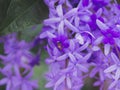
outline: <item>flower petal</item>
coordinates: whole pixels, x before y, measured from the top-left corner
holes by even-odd
[[[96,22],[98,26],[101,30],[105,30],[110,28],[109,27],[103,23],[103,22],[98,19],[97,18]]]
[[[44,23],[45,25],[54,24],[60,21],[62,19],[58,18],[51,18],[44,20]]]
[[[109,73],[115,70],[116,70],[117,66],[115,65],[113,65],[104,70],[104,73]]]
[[[110,50],[110,45],[109,44],[105,44],[104,47],[104,54],[107,55],[109,54]]]
[[[65,79],[65,75],[63,75],[55,84],[54,90],[57,90],[57,88]]]
[[[67,20],[65,18],[64,22],[65,20],[65,25],[71,30],[74,32],[78,32],[80,31]]]
[[[58,5],[56,9],[57,12],[59,17],[63,16],[63,12],[62,5]]]
[[[65,54],[64,55],[57,57],[57,61],[60,61],[65,60],[68,56],[69,55]]]
[[[119,59],[118,58],[115,54],[116,53],[111,52],[111,55],[112,59],[116,64],[119,63]]]
[[[78,32],[75,36],[76,39],[80,41],[79,42],[80,44],[84,44],[84,41],[82,36],[81,36]]]

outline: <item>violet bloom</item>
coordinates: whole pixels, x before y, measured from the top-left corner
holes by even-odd
[[[67,41],[67,37],[63,36],[65,35],[60,35],[62,36],[59,36],[55,38],[53,38],[53,42],[58,49],[62,51],[65,49],[63,48],[68,48],[69,45]]]
[[[28,90],[26,89],[32,90],[36,88],[37,88],[37,83],[32,82],[30,81],[31,77],[30,77],[26,79],[25,77],[28,77],[26,76],[31,75],[31,76],[33,75],[29,73],[33,71],[32,69],[36,61],[36,59],[40,59],[38,58],[36,58],[30,51],[31,47],[32,49],[32,44],[29,44],[23,40],[21,41],[18,40],[16,35],[15,34],[11,34],[4,37],[3,38],[4,41],[1,43],[4,43],[4,49],[5,55],[0,55],[1,62],[5,66],[0,69],[1,74],[5,77],[4,78],[0,80],[0,85],[6,85],[6,90],[20,90],[18,89],[24,90]],[[19,84],[21,83],[23,84],[18,87],[16,86]],[[24,79],[20,79],[20,77],[22,78]],[[37,60],[37,62],[38,61],[40,60]]]

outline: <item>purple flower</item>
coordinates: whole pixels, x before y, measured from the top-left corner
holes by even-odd
[[[60,36],[59,36],[55,38],[53,38],[53,42],[58,49],[63,51],[65,49],[63,48],[68,48],[69,47],[69,43],[66,41],[68,40],[66,36],[62,35]]]
[[[30,51],[31,47],[32,49],[32,45],[31,43],[29,44],[23,40],[19,41],[17,38],[16,34],[11,34],[9,35],[8,35],[2,38],[6,41],[1,42],[4,43],[4,49],[5,55],[0,55],[0,58],[3,65],[4,65],[3,68],[0,69],[1,74],[5,77],[4,78],[0,80],[0,85],[6,85],[6,90],[17,90],[19,89],[24,90],[28,90],[26,89],[32,90],[36,88],[37,88],[37,83],[30,81],[32,74],[33,73],[29,73],[33,71],[32,69],[33,67],[36,63],[35,64],[36,60],[38,63],[39,59],[40,58],[36,58],[36,59],[35,61],[35,57]],[[34,61],[34,65],[33,63]]]

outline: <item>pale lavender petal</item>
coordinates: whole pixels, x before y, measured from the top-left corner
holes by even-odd
[[[97,45],[101,43],[103,39],[103,36],[98,37],[94,42],[94,45]]]
[[[19,67],[16,65],[14,65],[14,70],[16,75],[20,77],[21,75],[20,74]]]
[[[117,64],[120,62],[118,58],[115,54],[116,53],[111,52],[111,56],[113,61]]]
[[[28,90],[28,88],[26,84],[22,84],[22,90]]]
[[[103,11],[103,9],[101,8],[96,12],[96,16],[99,17],[102,15]]]
[[[109,44],[105,44],[104,47],[104,54],[107,55],[110,53],[110,45]]]
[[[56,58],[58,59],[55,59],[59,61],[66,60],[67,59],[68,55],[66,54],[63,55]]]
[[[120,68],[118,67],[115,74],[115,80],[118,80],[120,77]]]
[[[92,53],[89,53],[85,56],[84,56],[83,60],[85,61],[89,59],[91,57]]]
[[[112,82],[108,88],[110,90],[114,88],[114,87],[117,83],[117,81],[113,81],[115,82]]]
[[[105,73],[109,73],[117,69],[117,66],[115,65],[113,65],[104,70]]]
[[[80,35],[82,34],[77,33],[75,36],[76,39],[80,41],[79,42],[80,44],[84,44],[84,41],[82,36]]]
[[[100,50],[100,47],[96,46],[93,46],[92,49],[93,51],[97,51]]]
[[[75,47],[75,44],[73,40],[70,40],[70,43],[69,48],[72,50],[70,51],[74,51]]]
[[[62,82],[63,84],[63,82],[65,79],[65,75],[63,75],[55,84],[54,90],[57,90],[57,88]]]
[[[98,26],[101,30],[105,30],[109,29],[109,27],[101,21],[98,19],[97,18],[96,22]]]
[[[70,78],[68,76],[66,79],[67,83],[67,86],[70,90],[72,87],[72,83]]]
[[[99,69],[97,68],[93,68],[91,72],[90,73],[90,77],[93,78],[95,76]]]
[[[47,88],[54,86],[55,82],[51,81],[49,82],[44,86]]]
[[[68,28],[74,32],[78,32],[80,31],[67,20],[64,20],[65,24]]]
[[[55,62],[55,60],[53,59],[48,59],[50,58],[46,59],[46,63],[49,64]]]
[[[77,11],[77,8],[74,8],[70,10],[65,14],[66,19],[67,18],[68,18],[75,15]]]
[[[79,27],[80,18],[76,16],[75,19],[75,26],[78,27]]]
[[[96,81],[94,84],[94,86],[98,86],[102,83],[100,81]]]
[[[50,18],[45,20],[44,19],[44,24],[48,25],[49,24],[54,24],[60,21],[62,19],[58,18]]]
[[[88,34],[93,38],[95,38],[95,37],[91,32],[87,31],[82,31]]]
[[[99,72],[100,80],[103,81],[104,81],[105,77],[104,78],[104,73],[102,69],[100,69]]]
[[[87,71],[88,73],[88,68],[82,65],[78,64],[76,66],[82,71],[86,73]]]
[[[63,35],[64,35],[64,23],[65,22],[61,21],[58,27],[58,34]]]
[[[80,47],[79,50],[81,51],[85,50],[88,46],[90,42],[88,41],[84,44],[82,44],[84,45]]]
[[[47,36],[50,38],[55,38],[56,36],[52,33],[47,31]]]
[[[73,63],[76,62],[76,58],[74,57],[75,56],[70,53],[68,53],[68,55],[70,59]]]
[[[12,82],[10,81],[8,81],[6,86],[6,90],[11,90],[11,88]]]
[[[0,85],[3,85],[7,83],[8,79],[6,78],[4,78],[0,80]]]
[[[56,8],[56,10],[58,14],[59,17],[63,16],[63,12],[62,5],[58,5]]]
[[[83,59],[83,56],[76,52],[73,53],[75,57],[79,60]]]
[[[42,39],[47,37],[47,32],[42,32],[44,33],[41,33],[39,37]]]

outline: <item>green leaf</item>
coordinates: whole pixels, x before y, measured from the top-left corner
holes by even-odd
[[[0,25],[2,23],[6,16],[7,12],[7,10],[11,1],[12,0],[0,0]]]
[[[38,25],[33,25],[26,28],[22,30],[18,33],[20,39],[23,39],[29,42],[29,41],[33,40],[36,36],[38,36],[41,30],[42,24],[36,24]]]
[[[45,74],[48,70],[48,67],[45,63],[45,58],[49,57],[48,56],[47,52],[43,51],[41,53],[41,59],[40,66],[36,66],[34,69],[34,74],[33,79],[37,79],[38,81],[39,86],[38,90],[53,90],[51,89],[46,89],[45,86],[46,83]]]
[[[16,32],[25,30],[25,28],[35,24],[37,24],[41,23],[43,19],[47,17],[48,10],[42,0],[9,0],[9,2],[10,2],[6,12],[6,17],[5,17],[3,21],[2,19],[2,24],[0,26],[0,30],[3,32],[0,32],[3,36],[3,34],[7,34],[12,32]]]

